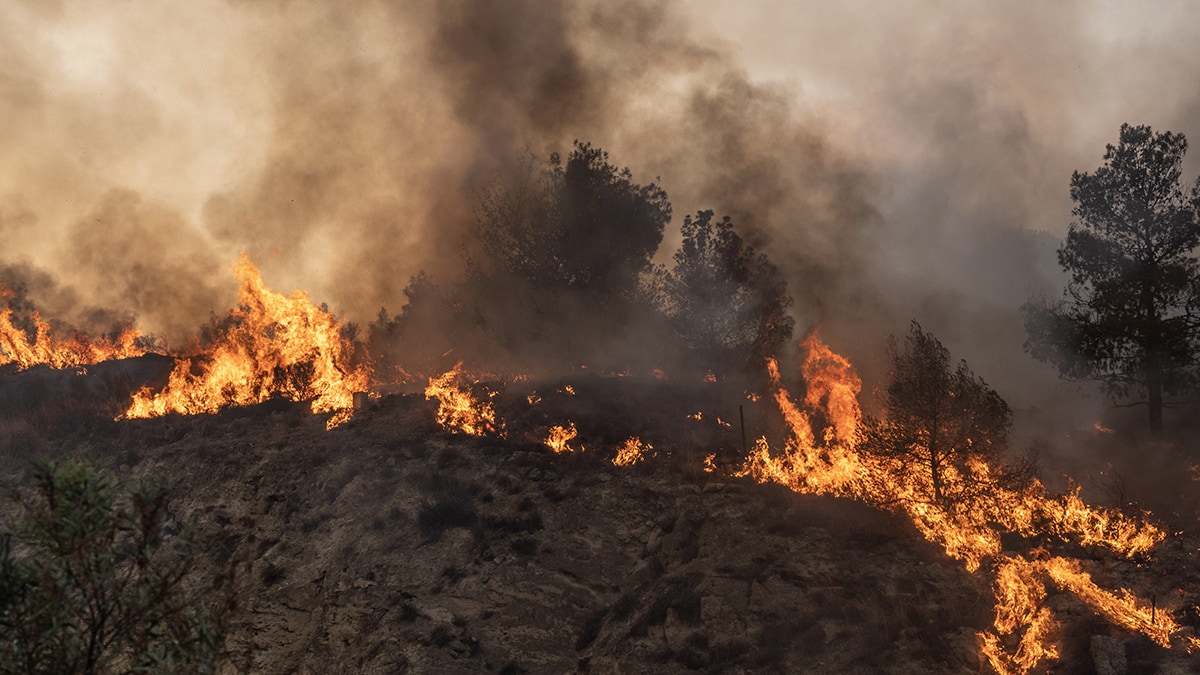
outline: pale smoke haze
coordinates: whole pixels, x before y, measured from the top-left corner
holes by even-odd
[[[0,6],[0,110],[6,141],[0,160],[0,263],[33,265],[58,283],[37,300],[52,315],[83,322],[97,307],[137,318],[146,330],[184,336],[233,300],[232,261],[240,250],[251,252],[271,286],[287,291],[301,287],[353,320],[368,321],[382,305],[399,312],[408,278],[423,268],[442,283],[457,280],[472,244],[472,208],[480,189],[528,151],[544,157],[579,138],[604,148],[642,183],[661,177],[677,217],[704,207],[729,216],[788,275],[800,329],[815,325],[868,371],[880,371],[883,339],[917,318],[1007,396],[1044,389],[1054,374],[1022,353],[1018,306],[1031,292],[1056,292],[1055,240],[1070,222],[1067,184],[1072,170],[1094,171],[1123,121],[1200,137],[1200,51],[1193,36],[1200,12],[1192,3],[508,2],[30,2]],[[667,259],[679,236],[669,229],[659,259]],[[1190,180],[1200,164],[1193,153],[1184,171]]]

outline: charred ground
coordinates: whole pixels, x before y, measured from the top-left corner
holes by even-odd
[[[506,425],[504,439],[449,435],[434,423],[434,407],[419,394],[380,398],[332,431],[304,405],[281,401],[204,416],[112,421],[129,391],[75,396],[64,408],[56,386],[23,413],[21,430],[8,423],[5,468],[9,481],[21,483],[30,458],[85,453],[125,477],[165,476],[175,484],[179,514],[195,516],[214,542],[208,555],[214,566],[241,555],[249,562],[240,616],[228,638],[236,672],[838,672],[977,672],[981,667],[976,633],[989,625],[992,595],[984,576],[968,574],[901,518],[846,500],[795,494],[783,488],[702,471],[702,459],[710,453],[734,461],[741,442],[736,416],[741,390],[582,374],[552,381],[509,383],[495,399]],[[1129,672],[1183,672],[1197,661],[1110,626],[1065,592],[1048,600],[1062,619],[1063,660],[1050,666],[1057,673],[1090,673],[1112,644],[1125,654]],[[1155,571],[1096,552],[1083,552],[1097,580],[1115,586],[1134,584],[1163,600],[1196,587],[1193,538],[1172,538],[1157,549]],[[580,428],[575,452],[556,455],[540,442],[548,425],[570,418]],[[630,468],[610,463],[619,442],[638,433],[656,454]],[[144,359],[107,378],[118,388],[158,376]],[[774,433],[766,410],[745,404],[751,433]],[[7,376],[5,389],[27,385],[39,375],[31,371]],[[73,381],[92,382],[99,372]]]

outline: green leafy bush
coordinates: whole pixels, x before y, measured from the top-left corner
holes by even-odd
[[[176,520],[170,508],[170,491],[163,483],[151,482],[126,487],[108,473],[74,461],[37,463],[33,469],[33,488],[15,492],[16,517],[0,535],[0,673],[94,674],[105,673],[215,673],[224,655],[223,629],[235,605],[236,593],[231,574],[205,574],[199,562],[203,549],[193,525]]]

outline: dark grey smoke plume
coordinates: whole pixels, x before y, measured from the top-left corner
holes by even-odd
[[[1186,29],[1200,22],[1191,6],[1132,7],[1083,3],[910,6],[801,2],[438,2],[197,2],[169,9],[114,2],[30,2],[0,8],[0,114],[8,136],[0,167],[0,224],[7,244],[0,262],[29,261],[74,292],[36,299],[51,313],[99,305],[136,316],[147,330],[184,334],[233,300],[229,263],[244,249],[261,265],[268,284],[283,291],[301,288],[355,320],[369,320],[381,305],[398,312],[409,277],[424,269],[442,284],[458,279],[473,248],[473,207],[481,190],[526,153],[566,152],[575,137],[604,148],[643,183],[661,177],[679,217],[705,207],[732,216],[738,229],[788,275],[800,329],[818,325],[873,378],[882,372],[883,339],[916,318],[1008,397],[1033,396],[1055,378],[1023,354],[1017,306],[1031,293],[1057,287],[1053,247],[1069,221],[1069,172],[1093,169],[1123,120],[1199,136],[1196,48]],[[668,230],[659,259],[668,260],[679,234]]]

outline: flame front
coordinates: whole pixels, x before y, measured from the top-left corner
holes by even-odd
[[[349,418],[355,392],[367,391],[369,368],[351,365],[353,344],[342,337],[339,324],[328,311],[314,305],[302,290],[289,297],[266,288],[255,265],[243,254],[234,267],[240,283],[239,302],[224,321],[214,325],[215,336],[210,346],[179,358],[166,387],[157,393],[145,388],[136,394],[124,418],[145,418],[173,413],[190,414],[213,413],[227,407],[253,405],[279,395],[293,401],[310,401],[313,413],[333,413],[328,426],[334,426]]]
[[[0,313],[0,366],[14,364],[21,370],[41,364],[60,369],[89,365],[108,360],[130,358],[143,355],[145,351],[139,344],[141,333],[136,329],[128,325],[111,338],[90,339],[82,333],[71,332],[64,336],[58,335],[36,310],[30,315],[34,328],[34,335],[31,340],[27,332],[13,325],[13,309],[6,306]]]
[[[790,433],[782,453],[773,453],[766,440],[760,438],[737,474],[779,483],[799,492],[856,498],[880,507],[905,511],[922,534],[974,573],[986,562],[994,573],[996,598],[994,632],[981,633],[984,655],[997,673],[1025,673],[1043,659],[1057,658],[1059,652],[1050,635],[1056,626],[1051,610],[1043,605],[1048,583],[1071,593],[1118,625],[1145,634],[1160,645],[1170,646],[1173,639],[1184,642],[1170,613],[1152,609],[1124,588],[1114,593],[1097,586],[1075,560],[1055,557],[1042,560],[1001,554],[1001,534],[1014,533],[1028,537],[1053,536],[1085,546],[1100,545],[1128,558],[1146,553],[1166,536],[1160,529],[1115,511],[1089,506],[1080,499],[1077,489],[1054,499],[1036,479],[1020,489],[997,488],[986,496],[955,505],[933,502],[929,473],[893,459],[858,451],[858,433],[862,418],[857,398],[862,384],[849,362],[812,336],[804,344],[808,354],[801,368],[807,387],[804,410],[796,404],[781,383],[777,362],[770,360],[768,366],[774,396]],[[969,477],[949,467],[942,478],[948,486],[968,479],[988,481],[993,468],[974,458],[965,467]],[[818,439],[811,411],[820,411],[827,423]]]

